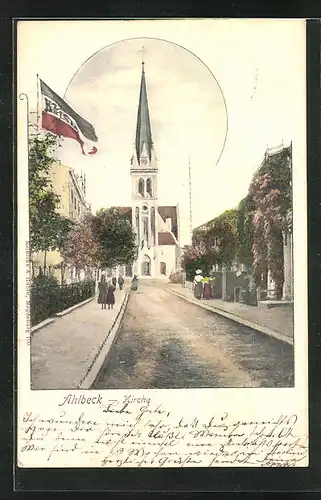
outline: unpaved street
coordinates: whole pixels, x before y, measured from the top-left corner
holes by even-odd
[[[179,388],[208,387],[286,387],[293,386],[293,347],[193,305],[167,292],[161,287],[140,283],[138,291],[131,294],[122,325],[105,370],[95,385],[95,389]]]

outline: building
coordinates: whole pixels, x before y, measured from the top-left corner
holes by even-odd
[[[180,264],[179,221],[178,206],[159,205],[158,190],[158,161],[155,154],[148,103],[145,70],[143,61],[142,69],[136,128],[136,134],[134,151],[130,163],[130,172],[132,183],[132,207],[120,207],[131,219],[136,232],[137,258],[134,264],[125,268],[118,268],[117,272],[129,276],[136,274],[140,276],[157,278],[167,276],[178,268]]]
[[[273,242],[271,238],[265,240],[265,245],[262,245],[259,250],[264,259],[262,276],[262,281],[259,285],[260,288],[259,299],[274,301],[278,300],[278,304],[281,304],[280,299],[287,305],[293,301],[294,295],[293,262],[293,244],[292,219],[292,208],[289,204],[288,222],[275,232],[274,231]],[[286,185],[289,192],[286,199],[291,199],[291,182],[288,181],[291,176],[292,168],[292,145],[286,146],[282,145],[272,148],[268,148],[265,153],[263,160],[253,175],[253,179],[258,178],[270,172],[271,164],[273,165],[273,170],[276,179],[279,179],[279,175],[283,173],[286,177]],[[250,270],[253,266],[246,266],[235,260],[230,267],[213,266],[213,271],[222,271],[223,275],[223,288],[225,290],[226,277],[232,283],[232,287],[236,287],[240,283],[242,287],[242,273],[246,274],[252,285],[253,281]],[[203,233],[212,227],[213,219],[194,229],[193,233],[194,239],[197,235],[200,242]],[[278,283],[273,279],[272,268],[273,264],[275,268],[276,251],[277,247],[277,261],[280,268],[279,274],[282,278]],[[213,243],[212,251],[220,252],[220,233],[211,235]],[[279,189],[279,180],[274,181],[274,191]],[[274,203],[270,200],[264,207],[268,211],[270,207],[269,203]],[[223,289],[222,295],[224,300],[225,294]],[[265,216],[264,210],[262,213]]]
[[[51,168],[50,173],[50,177],[53,189],[60,199],[59,205],[57,210],[62,215],[74,221],[80,220],[90,209],[90,208],[86,201],[86,178],[84,174],[80,176],[70,167],[57,162],[55,162]]]
[[[52,187],[54,191],[59,197],[60,201],[57,210],[61,215],[76,222],[80,220],[85,214],[91,211],[90,207],[86,201],[86,179],[84,174],[80,176],[70,167],[55,161],[51,168],[49,176],[52,183]],[[33,274],[38,274],[40,269],[43,270],[44,266],[48,269],[49,273],[55,275],[59,280],[60,274],[59,267],[62,261],[59,251],[50,251],[46,252],[40,252],[32,255],[31,258],[33,269]]]

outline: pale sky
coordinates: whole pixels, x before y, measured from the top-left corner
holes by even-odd
[[[94,210],[112,205],[131,205],[130,158],[133,152],[141,70],[141,45],[145,46],[146,79],[153,139],[159,163],[159,204],[179,204],[182,244],[189,243],[188,161],[191,156],[193,223],[194,227],[235,206],[246,193],[253,173],[261,162],[266,148],[284,143],[305,141],[303,118],[305,105],[305,24],[298,20],[206,20],[115,21],[21,21],[18,30],[18,91],[29,94],[30,108],[36,107],[36,73],[80,114],[92,123],[99,138],[97,155],[83,157],[79,143],[66,138],[59,154],[61,162],[87,174],[87,197]],[[226,146],[221,156],[227,130]]]

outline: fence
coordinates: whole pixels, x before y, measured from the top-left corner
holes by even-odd
[[[33,326],[57,313],[69,308],[95,295],[95,280],[87,280],[81,282],[62,285],[56,284],[36,283],[31,286],[30,297],[30,304],[31,326]]]
[[[257,305],[257,298],[255,286],[253,287],[250,286],[250,276],[246,273],[237,274],[235,271],[228,271],[222,272],[220,271],[212,272],[212,277],[216,278],[211,282],[212,296],[213,299],[222,299],[225,301],[232,301],[239,302],[250,305]],[[185,287],[193,289],[193,284],[189,281],[185,281]]]

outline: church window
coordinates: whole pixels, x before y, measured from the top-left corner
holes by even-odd
[[[149,211],[148,210],[148,206],[147,205],[143,205],[142,210],[145,212]]]
[[[142,178],[140,178],[138,182],[138,191],[141,196],[144,197],[145,186],[144,179]]]
[[[152,182],[150,178],[148,178],[146,184],[146,190],[148,194],[152,197],[153,196],[152,191]]]
[[[155,207],[151,207],[151,234],[153,243],[154,245],[156,240],[155,229]]]
[[[139,222],[139,207],[136,207],[135,220],[136,218],[136,225],[137,239],[139,239],[139,233],[140,229]]]

